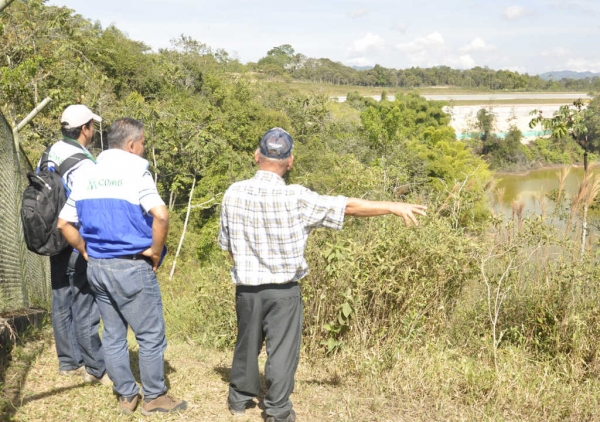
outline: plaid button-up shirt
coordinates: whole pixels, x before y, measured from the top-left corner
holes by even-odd
[[[341,196],[330,196],[320,195],[300,185],[286,185],[283,179],[275,173],[259,170],[253,178],[233,184],[226,192],[222,202],[220,228],[218,241],[221,248],[232,253],[234,262],[231,272],[234,283],[241,285],[258,285],[272,283],[285,283],[300,280],[308,273],[308,266],[304,258],[304,251],[309,234],[312,229],[323,227],[339,230],[343,227],[347,197]]]

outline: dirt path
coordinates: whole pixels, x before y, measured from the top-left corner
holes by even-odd
[[[85,385],[81,382],[79,377],[58,376],[58,364],[50,329],[46,328],[35,338],[13,352],[13,358],[6,373],[2,397],[4,401],[3,420],[34,421],[126,421],[149,420],[138,411],[132,416],[118,415],[116,398],[110,387]],[[166,353],[166,374],[171,393],[188,401],[188,410],[180,414],[167,416],[160,415],[152,416],[152,420],[263,422],[262,403],[246,412],[244,417],[232,417],[226,409],[227,383],[232,353],[204,350],[194,345],[171,341]],[[372,404],[373,398],[365,397],[355,385],[343,384],[337,376],[330,373],[327,368],[313,366],[302,358],[298,372],[295,392],[292,397],[299,421],[389,421],[398,419],[384,415],[381,407],[374,413]],[[137,344],[129,349],[133,368],[137,367]]]

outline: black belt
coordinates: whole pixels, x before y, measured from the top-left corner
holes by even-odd
[[[152,262],[151,258],[148,257],[141,254],[133,254],[129,255],[122,255],[117,257],[118,259],[135,260],[144,260],[149,263],[152,264]]]
[[[272,290],[285,290],[295,288],[299,286],[299,283],[294,281],[295,282],[279,283],[273,283],[258,285],[236,285],[236,293],[257,293],[262,291],[271,289]]]

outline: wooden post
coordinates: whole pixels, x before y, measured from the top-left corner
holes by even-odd
[[[51,97],[47,97],[39,104],[13,129],[13,135],[15,147],[18,158],[20,162],[20,154],[19,152],[20,148],[18,132],[38,114],[51,100]],[[1,8],[1,2],[0,5]]]
[[[184,225],[177,250],[174,259],[172,269],[170,273],[169,279],[171,280],[173,276],[176,266],[176,262],[179,254],[181,250],[184,239],[187,226],[191,209],[191,204],[196,181],[196,176],[194,173],[194,178],[192,186],[190,192],[187,210]]]
[[[0,12],[12,2],[14,0],[0,0]]]

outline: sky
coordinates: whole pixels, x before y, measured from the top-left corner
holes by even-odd
[[[484,66],[532,74],[564,70],[600,72],[600,0],[311,0],[295,1],[253,0],[105,0],[98,2],[87,0],[49,0],[48,5],[65,6],[92,21],[99,21],[103,28],[113,24],[132,39],[142,41],[155,50],[171,47],[171,40],[186,35],[215,49],[221,48],[242,62],[257,61],[275,46],[290,44],[296,52],[312,58],[328,58],[346,65],[365,66],[379,65],[390,68],[429,67],[444,65],[460,69]]]

